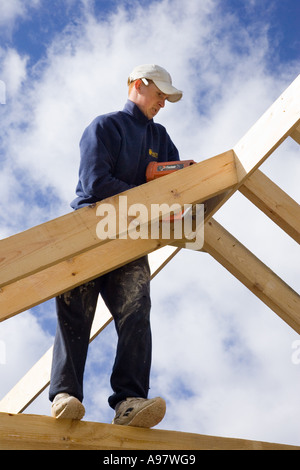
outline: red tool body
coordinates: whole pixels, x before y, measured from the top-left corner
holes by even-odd
[[[149,163],[146,170],[146,181],[148,182],[167,175],[196,163],[195,161],[191,160],[184,160],[182,161],[156,162],[154,161]],[[174,215],[167,218],[163,219],[164,222],[173,222],[176,220],[181,220],[184,215],[184,211],[182,211],[178,214]]]
[[[196,163],[195,161],[191,160],[185,160],[181,161],[159,162],[152,161],[148,165],[146,171],[146,180],[147,182],[169,174],[189,166]]]

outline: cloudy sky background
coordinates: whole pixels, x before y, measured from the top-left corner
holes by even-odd
[[[0,131],[0,237],[4,238],[68,212],[77,181],[79,157],[78,144],[84,129],[95,116],[122,108],[127,98],[126,78],[134,66],[143,63],[158,63],[170,71],[175,86],[185,91],[180,103],[166,105],[155,120],[166,126],[183,159],[204,160],[231,148],[299,74],[299,5],[295,1],[235,0],[160,0],[155,1],[33,0],[0,0],[0,78],[6,85],[5,104],[0,105],[1,126]],[[158,427],[165,429],[294,444],[300,444],[300,365],[292,362],[293,344],[299,336],[207,254],[182,251],[152,282],[153,365],[150,396],[162,395],[168,402],[167,418]],[[299,253],[297,245],[238,193],[214,217],[294,289],[299,290]],[[0,400],[52,344],[56,325],[54,304],[52,300],[0,324],[0,342],[5,352],[0,361]],[[85,392],[86,420],[110,422],[114,414],[106,402],[110,393],[109,378],[115,351],[116,337],[112,323],[91,345],[86,369]],[[299,202],[299,146],[288,138],[260,168],[292,197]],[[27,409],[25,413],[50,414],[47,390]]]

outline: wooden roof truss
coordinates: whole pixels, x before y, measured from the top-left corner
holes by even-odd
[[[203,249],[219,262],[298,333],[300,333],[300,296],[218,223],[213,218],[213,214],[238,190],[299,244],[300,238],[300,206],[263,173],[258,169],[262,164],[286,138],[291,137],[300,145],[300,74],[294,81],[232,149],[165,177],[123,193],[128,199],[128,205],[138,202],[149,208],[152,203],[163,204],[195,204],[207,201],[204,225],[205,236]],[[92,207],[86,207],[0,241],[0,322],[7,319],[145,254],[149,254],[168,245],[167,255],[162,251],[162,264],[151,269],[153,278],[181,249],[185,249],[187,240],[164,239],[154,240],[123,238],[124,228],[128,229],[128,220],[117,229],[116,239],[101,240],[96,236],[97,208],[107,200]],[[0,402],[0,448],[18,448],[43,448],[34,431],[29,438],[25,428],[27,418],[33,429],[41,431],[43,417],[19,416],[28,406],[49,384],[52,353],[52,347],[46,353]],[[185,436],[192,448],[236,448],[265,448],[265,444],[203,436]],[[114,431],[118,426],[89,423],[97,428],[100,434],[109,428],[114,444],[97,442],[98,448],[120,448],[120,431],[136,440],[127,448],[145,448],[138,440],[137,433],[128,429]],[[96,313],[90,340],[94,339],[111,320],[110,314],[100,301]],[[159,430],[147,430],[147,448],[158,448]],[[175,433],[165,434],[164,448],[174,448]],[[140,223],[148,226],[153,221],[150,209]],[[51,435],[53,423],[50,418],[43,418],[45,427]],[[108,200],[115,208],[118,216],[118,195]],[[8,428],[17,438],[14,445],[7,435]],[[61,448],[58,439],[53,438],[53,448]],[[86,429],[87,423],[77,423],[78,429]],[[84,443],[86,434],[82,433],[83,447],[90,448]],[[73,448],[69,441],[65,441],[65,448]],[[61,429],[67,426],[69,435],[72,428],[64,423]],[[80,447],[79,430],[76,443]]]

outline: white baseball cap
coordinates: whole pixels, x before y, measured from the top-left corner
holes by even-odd
[[[168,96],[168,101],[173,102],[177,102],[182,98],[183,92],[175,88],[172,84],[172,80],[170,74],[163,68],[157,65],[153,64],[143,64],[145,65],[140,65],[134,68],[130,75],[128,79],[128,85],[132,82],[138,79],[147,79],[152,80],[159,89],[161,91]]]

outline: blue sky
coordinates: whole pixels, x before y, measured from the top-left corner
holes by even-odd
[[[228,14],[237,14],[238,22],[247,29],[256,26],[268,23],[268,38],[273,47],[270,56],[270,65],[278,62],[286,62],[299,59],[299,34],[298,29],[300,13],[300,5],[293,0],[287,0],[283,2],[277,1],[268,2],[264,0],[257,2],[237,0],[220,1],[219,9]],[[9,36],[5,30],[1,31],[1,39],[6,46],[14,46],[21,54],[28,54],[32,63],[38,61],[45,53],[55,34],[59,33],[71,24],[77,24],[82,18],[82,8],[79,1],[66,2],[57,0],[50,1],[42,0],[38,8],[29,8],[27,17],[17,19]],[[96,18],[106,18],[122,4],[128,9],[134,9],[132,1],[111,1],[99,0],[90,5]],[[140,1],[140,4],[147,6],[150,2]]]
[[[142,62],[158,63],[169,70],[177,87],[185,91],[181,103],[167,105],[157,118],[168,130],[183,157],[200,161],[232,148],[250,127],[299,74],[299,4],[291,1],[158,0],[154,2],[73,0],[52,1],[40,0],[10,0],[0,2],[0,78],[6,86],[6,104],[0,104],[1,127],[0,132],[0,237],[3,238],[71,211],[69,204],[74,197],[79,161],[78,143],[85,127],[96,115],[122,108],[127,97],[126,80],[133,67]],[[154,344],[151,395],[162,394],[167,400],[169,410],[161,428],[210,434],[299,444],[300,385],[299,368],[291,360],[293,342],[298,336],[209,256],[185,251],[181,253],[160,274],[152,286]],[[298,246],[238,194],[218,214],[215,218],[294,288],[298,289],[299,270],[294,261],[299,255]],[[0,399],[52,344],[56,325],[54,304],[52,300],[0,324],[0,341],[6,345],[6,364],[0,364]],[[109,375],[114,355],[115,334],[112,323],[91,346],[87,363],[85,401],[88,419],[109,422],[113,415],[107,405],[107,397],[110,393]],[[299,201],[299,147],[289,138],[261,168],[295,199]],[[26,412],[49,414],[49,404],[46,390]]]
[[[235,0],[231,0],[222,2],[222,7],[227,12],[238,12],[239,21],[247,28],[251,27],[260,23],[260,25],[268,24],[268,39],[272,45],[272,49],[270,55],[270,66],[275,65],[293,60],[299,60],[299,33],[298,28],[300,13],[300,7],[299,3],[292,0],[288,0],[283,2],[277,1],[264,1],[258,2]]]

